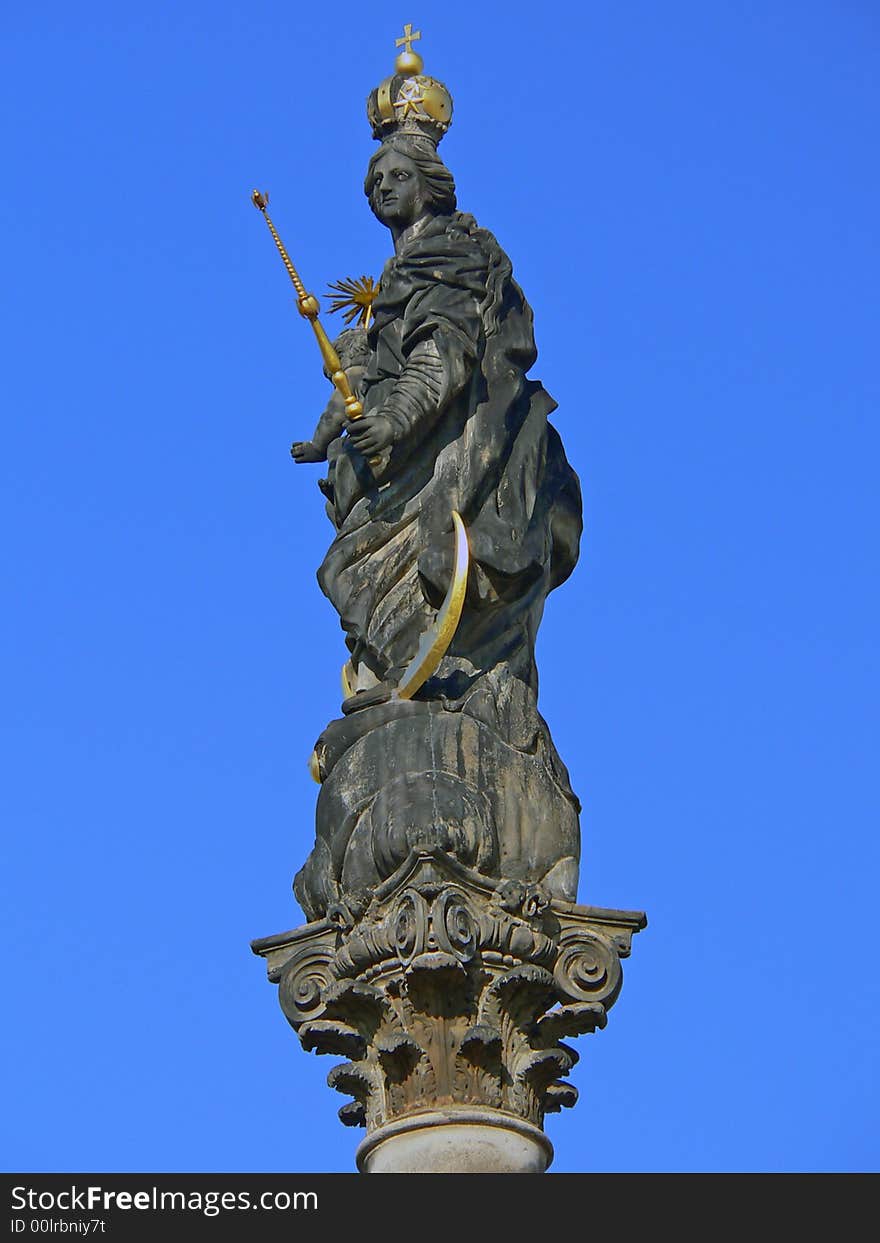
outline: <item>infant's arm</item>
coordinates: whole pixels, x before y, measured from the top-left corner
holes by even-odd
[[[326,407],[319,419],[311,440],[303,442],[294,442],[291,448],[291,456],[298,462],[318,462],[326,460],[328,447],[332,441],[341,435],[346,423],[345,405],[342,395],[334,388]],[[352,390],[356,391],[364,370],[363,366],[355,365],[346,370]]]

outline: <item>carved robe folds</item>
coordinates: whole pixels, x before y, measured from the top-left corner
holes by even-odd
[[[576,563],[581,526],[580,486],[548,417],[555,404],[539,383],[525,377],[536,357],[530,309],[497,242],[470,217],[458,213],[429,219],[385,267],[369,336],[371,352],[362,391],[366,415],[382,413],[394,427],[396,442],[373,471],[347,438],[332,446],[328,508],[337,532],[317,577],[339,613],[356,674],[393,688],[434,618],[450,578],[453,542],[451,512],[460,512],[468,532],[471,566],[466,605],[454,640],[436,673],[411,702],[346,703],[347,716],[329,725],[315,747],[321,776],[316,845],[294,886],[309,919],[321,918],[334,903],[362,911],[372,890],[399,867],[414,848],[438,847],[485,876],[544,884],[551,895],[571,902],[576,896],[579,844],[578,803],[538,708],[534,643],[547,593],[567,578]]]

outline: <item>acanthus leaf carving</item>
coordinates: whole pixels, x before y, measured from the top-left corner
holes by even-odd
[[[562,1108],[571,1108],[578,1102],[578,1090],[573,1084],[555,1082],[548,1085],[544,1094],[544,1113],[551,1113],[560,1112]]]
[[[490,882],[434,848],[413,852],[399,871],[356,907],[334,910],[335,918],[293,932],[286,952],[282,938],[267,939],[267,951],[284,1010],[306,1049],[349,1058],[327,1076],[330,1086],[355,1098],[339,1110],[343,1123],[373,1130],[395,1119],[442,1104],[497,1108],[541,1126],[544,1115],[575,1104],[578,1091],[564,1081],[578,1057],[561,1039],[602,1029],[621,985],[620,959],[644,919],[638,912],[614,912],[553,902],[540,887],[513,880]]]
[[[361,1057],[366,1053],[367,1043],[363,1035],[350,1025],[338,1020],[319,1019],[306,1022],[299,1029],[299,1038],[305,1050],[323,1053],[332,1053],[351,1058]]]
[[[560,1007],[550,1012],[538,1021],[537,1034],[542,1041],[549,1044],[564,1036],[575,1036],[590,1033],[599,1028],[604,1028],[607,1022],[607,1014],[604,1005],[598,1002],[585,1002]]]

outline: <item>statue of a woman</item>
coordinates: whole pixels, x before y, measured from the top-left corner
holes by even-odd
[[[321,781],[315,849],[296,881],[296,893],[310,918],[336,907],[353,910],[419,846],[439,847],[479,873],[543,885],[549,895],[575,900],[579,849],[578,804],[538,708],[534,644],[547,593],[566,579],[576,563],[581,526],[580,489],[547,416],[556,406],[539,382],[526,377],[536,357],[530,309],[494,236],[457,209],[454,179],[435,151],[451,117],[451,101],[443,85],[421,74],[421,59],[411,52],[398,58],[398,73],[374,91],[367,108],[380,146],[370,162],[364,187],[374,214],[391,232],[395,252],[382,273],[367,339],[369,352],[359,385],[365,413],[329,445],[329,479],[321,483],[337,533],[319,570],[319,582],[340,615],[350,653],[344,714],[319,738],[315,760]],[[471,554],[466,598],[456,633],[437,670],[410,701],[395,697],[398,681],[433,623],[453,573],[453,510],[464,522]],[[299,448],[298,461],[324,456]]]

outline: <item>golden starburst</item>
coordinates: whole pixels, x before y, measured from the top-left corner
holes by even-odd
[[[417,118],[427,116],[421,106],[425,101],[424,93],[419,93],[419,88],[412,80],[408,80],[401,86],[397,99],[392,103],[395,109],[401,109],[401,121],[409,116],[410,112],[414,113]]]
[[[348,278],[329,284],[327,296],[331,299],[330,312],[344,311],[345,325],[350,325],[354,321],[367,330],[372,316],[372,305],[379,291],[378,283],[368,276],[357,278]]]

